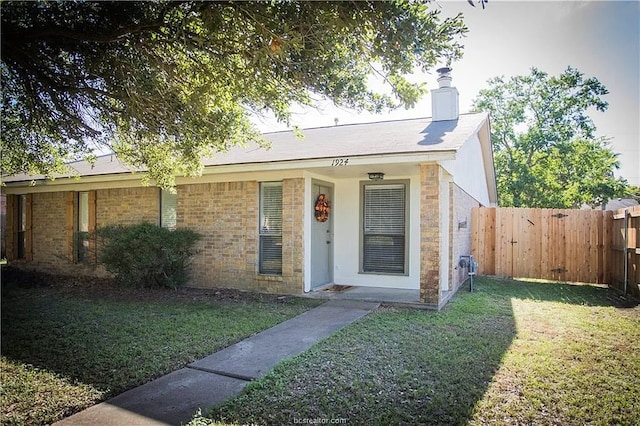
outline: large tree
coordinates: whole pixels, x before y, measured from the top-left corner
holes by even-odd
[[[604,112],[609,105],[601,98],[609,92],[596,78],[587,78],[575,68],[569,67],[557,77],[532,67],[530,75],[516,76],[509,79],[498,77],[488,80],[489,88],[481,91],[474,101],[473,109],[477,111],[488,111],[491,115],[491,138],[494,151],[499,201],[500,206],[566,208],[579,207],[583,204],[598,205],[625,193],[626,180],[613,176],[614,170],[619,168],[618,156],[609,149],[606,139],[595,135],[596,128],[589,114],[594,110]]]
[[[250,114],[268,111],[287,123],[293,103],[311,105],[313,97],[324,97],[346,107],[376,111],[399,106],[412,106],[425,91],[422,85],[409,83],[405,77],[417,67],[425,71],[461,56],[460,36],[467,32],[460,17],[441,19],[438,9],[427,8],[428,2],[391,1],[329,2],[213,2],[191,1],[98,2],[78,1],[2,2],[1,30],[2,124],[2,174],[26,173],[51,175],[61,171],[65,161],[92,153],[92,147],[110,147],[120,158],[133,165],[148,168],[151,177],[161,186],[171,186],[175,174],[198,174],[202,157],[249,140],[262,141],[250,122]],[[380,74],[392,89],[389,95],[372,92],[366,85],[371,72]]]

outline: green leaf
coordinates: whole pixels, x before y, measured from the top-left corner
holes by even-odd
[[[111,2],[6,2],[2,4],[1,111],[2,175],[24,173],[52,176],[63,171],[65,162],[92,154],[92,147],[112,150],[126,163],[148,170],[147,183],[170,188],[177,175],[196,175],[201,172],[201,157],[261,138],[249,119],[252,113],[268,110],[280,121],[289,123],[292,104],[311,105],[313,96],[328,99],[343,107],[379,112],[397,106],[412,107],[425,92],[423,86],[408,83],[404,76],[418,68],[429,71],[437,64],[461,58],[462,48],[459,41],[467,31],[460,16],[442,19],[438,9],[425,2],[205,2],[201,1]],[[375,64],[391,86],[391,95],[374,92],[366,84]]]
[[[624,179],[614,177],[614,171],[620,167],[617,157],[606,144],[606,139],[595,137],[595,126],[588,112],[592,107],[599,111],[606,111],[607,103],[601,98],[609,92],[596,78],[587,78],[575,68],[569,67],[556,78],[536,68],[532,68],[530,75],[513,77],[507,80],[503,76],[488,80],[489,88],[480,91],[473,104],[473,110],[491,112],[491,137],[494,153],[499,202],[500,206],[563,208],[578,208],[585,204],[598,206],[615,197],[624,196],[627,184]]]

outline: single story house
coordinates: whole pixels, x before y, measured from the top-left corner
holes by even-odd
[[[471,253],[471,207],[495,205],[497,199],[489,119],[486,113],[458,114],[458,91],[450,85],[450,74],[442,72],[439,79],[440,87],[432,91],[433,117],[306,129],[302,141],[289,131],[265,134],[272,146],[268,151],[257,146],[237,147],[204,161],[205,169],[200,178],[178,177],[175,195],[141,183],[141,178],[111,155],[101,156],[93,167],[81,161],[71,164],[82,178],[62,177],[50,181],[41,177],[15,176],[3,178],[7,206],[6,249],[9,262],[49,271],[78,274],[96,271],[94,260],[83,247],[73,243],[76,235],[106,225],[147,221],[170,227],[189,227],[203,234],[193,264],[193,287],[227,287],[293,294],[313,291],[329,284],[419,290],[420,301],[440,309],[468,276],[465,270],[458,267],[459,257]]]

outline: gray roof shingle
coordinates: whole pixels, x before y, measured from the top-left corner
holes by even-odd
[[[271,149],[265,150],[252,143],[245,147],[233,147],[228,152],[218,154],[212,158],[203,160],[205,165],[223,165],[325,158],[387,154],[457,151],[484,122],[487,118],[487,113],[462,114],[458,120],[432,122],[430,118],[423,118],[336,126],[306,129],[302,131],[304,139],[297,139],[292,131],[269,133],[263,135],[272,143]]]
[[[250,143],[244,147],[238,146],[232,147],[229,151],[217,153],[214,157],[202,159],[205,166],[244,164],[369,155],[439,152],[457,151],[488,119],[487,113],[474,113],[472,114],[461,114],[458,120],[432,122],[430,118],[424,118],[322,127],[301,130],[305,139],[297,139],[293,131],[266,133],[262,136],[272,143],[270,149],[260,148],[256,143]],[[105,155],[98,158],[93,166],[85,161],[74,162],[69,164],[81,176],[93,176],[124,173],[140,170],[125,165],[119,161],[115,155]],[[23,174],[3,178],[3,182],[18,182],[44,179],[44,176],[28,176]]]

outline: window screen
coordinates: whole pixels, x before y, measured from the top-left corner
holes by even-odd
[[[22,259],[26,258],[27,242],[27,195],[18,195],[18,205],[17,209],[18,211],[17,218],[18,216],[17,237],[17,258]]]
[[[89,237],[89,192],[80,192],[76,195],[78,196],[77,225],[77,261],[81,263],[88,261]]]
[[[279,182],[262,183],[260,187],[260,205],[259,242],[260,246],[259,251],[259,272],[262,274],[271,274],[278,275],[282,274],[282,184]]]
[[[165,190],[161,190],[160,197],[160,226],[164,228],[175,229],[177,224],[177,193],[172,193]]]
[[[89,204],[88,200],[89,196],[88,192],[79,192],[78,195],[78,232],[89,233]]]
[[[405,252],[406,240],[405,235],[406,209],[406,191],[405,184],[390,184],[386,185],[364,185],[363,196],[363,237],[362,268],[363,272],[405,274]]]

